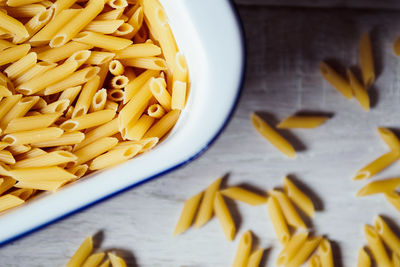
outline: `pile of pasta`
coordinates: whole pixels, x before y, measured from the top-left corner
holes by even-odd
[[[60,187],[94,171],[115,165],[153,148],[175,125],[186,102],[188,74],[185,58],[178,50],[164,10],[157,0],[91,0],[87,1],[65,0],[48,1],[16,0],[0,0],[0,196],[0,211],[20,205],[38,191],[55,191]]]
[[[210,220],[214,213],[220,223],[226,238],[229,241],[235,240],[236,230],[235,224],[224,198],[225,197],[243,202],[250,205],[255,206],[266,204],[268,213],[277,237],[283,247],[276,261],[276,266],[299,266],[309,259],[309,266],[334,266],[331,242],[322,236],[311,236],[303,219],[298,211],[301,210],[304,214],[310,218],[314,217],[315,209],[314,205],[311,199],[305,194],[289,179],[286,176],[283,180],[283,192],[275,189],[268,192],[268,196],[260,195],[240,187],[235,186],[220,190],[221,178],[217,180],[207,187],[205,191],[198,194],[188,199],[185,203],[180,217],[174,231],[175,236],[180,234],[187,230],[193,222],[194,227],[198,228],[202,226]],[[241,235],[233,265],[235,267],[254,267],[259,266],[265,249],[260,248],[252,252],[252,235],[251,231],[247,231]]]
[[[90,236],[85,239],[66,265],[66,267],[107,267],[111,264],[112,267],[126,267],[127,265],[123,259],[112,252],[108,252],[107,255],[108,259],[103,259],[106,255],[105,252],[92,253],[93,249],[93,238]]]

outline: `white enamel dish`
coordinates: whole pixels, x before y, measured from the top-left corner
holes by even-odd
[[[190,94],[187,105],[176,126],[167,138],[150,152],[139,156],[132,160],[116,167],[92,174],[64,188],[53,194],[44,194],[22,206],[0,215],[0,245],[8,242],[47,225],[57,220],[142,183],[171,171],[191,161],[205,151],[220,133],[229,120],[239,97],[243,79],[245,64],[244,42],[239,21],[232,4],[229,0],[160,0],[166,10],[172,29],[180,50],[184,53],[188,63],[191,83]]]

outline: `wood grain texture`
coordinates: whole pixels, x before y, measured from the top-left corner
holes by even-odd
[[[267,215],[266,206],[252,207],[239,203],[228,203],[234,213],[239,233],[233,243],[226,242],[223,232],[215,218],[199,230],[191,230],[176,238],[171,236],[185,199],[199,192],[218,177],[229,172],[228,185],[245,183],[267,190],[281,185],[283,175],[293,174],[313,191],[322,204],[312,223],[317,234],[325,234],[339,245],[336,254],[337,266],[355,266],[358,248],[366,244],[361,225],[373,222],[373,217],[378,214],[386,215],[400,226],[400,214],[391,207],[381,195],[356,199],[355,194],[366,182],[352,182],[351,177],[359,168],[388,150],[375,131],[377,126],[400,128],[399,112],[400,90],[400,58],[396,58],[392,51],[392,43],[400,32],[400,17],[398,12],[389,11],[297,9],[250,7],[241,6],[240,11],[246,31],[248,48],[248,71],[243,95],[234,117],[219,139],[207,152],[194,162],[172,173],[136,188],[1,248],[0,252],[1,266],[63,266],[87,235],[103,230],[104,238],[101,247],[105,249],[116,249],[120,255],[126,258],[131,266],[193,267],[220,266],[231,266],[240,234],[249,229],[257,235],[258,245],[269,249],[263,266],[273,266],[280,248]],[[378,79],[371,91],[376,103],[370,113],[364,112],[355,101],[348,101],[322,80],[318,68],[319,61],[326,58],[338,63],[341,68],[357,65],[357,46],[360,34],[371,29],[378,74]],[[249,120],[250,112],[257,111],[266,113],[270,122],[300,111],[306,110],[333,113],[333,118],[321,127],[314,130],[302,130],[284,131],[299,151],[296,160],[286,159],[254,131]],[[398,176],[400,167],[398,162],[376,177],[383,178]]]

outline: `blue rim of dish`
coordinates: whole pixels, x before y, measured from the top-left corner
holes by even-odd
[[[236,96],[228,115],[221,127],[215,134],[213,138],[198,152],[184,161],[150,177],[107,195],[100,198],[62,215],[40,225],[36,226],[31,229],[5,240],[0,242],[0,246],[3,246],[11,242],[28,235],[60,220],[68,217],[72,215],[113,197],[121,193],[162,176],[175,170],[183,166],[196,159],[206,151],[216,140],[221,134],[232,118],[241,95],[242,94],[247,64],[245,35],[242,21],[241,21],[238,10],[232,0],[229,0],[232,12],[236,20],[237,26],[240,32],[241,43],[242,47],[242,56],[243,62],[241,71],[241,75]]]

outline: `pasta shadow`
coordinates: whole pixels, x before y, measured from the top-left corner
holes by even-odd
[[[268,259],[270,255],[272,248],[270,247],[265,249],[264,249],[262,257],[260,262],[259,267],[266,267],[267,265]]]
[[[100,230],[94,234],[92,238],[93,240],[93,249],[95,250],[100,248],[102,243],[104,239],[104,231],[102,230]]]
[[[315,191],[310,188],[304,183],[294,174],[288,174],[287,176],[299,189],[300,190],[310,198],[314,205],[315,211],[322,211],[324,208],[322,199],[315,193]]]
[[[123,248],[113,247],[115,248],[108,248],[104,250],[105,253],[109,253],[110,252],[114,253],[119,257],[123,258],[127,265],[127,267],[138,267],[138,265],[136,259],[131,251]]]
[[[342,260],[342,253],[339,244],[335,241],[330,240],[332,248],[332,253],[334,262],[334,266],[337,267],[342,267],[344,266]]]
[[[396,236],[400,236],[400,226],[398,222],[396,222],[391,218],[385,215],[380,215],[387,224],[392,231]]]
[[[249,191],[253,193],[257,194],[261,196],[267,197],[267,193],[266,191],[256,187],[257,186],[252,185],[248,183],[239,183],[237,186]]]
[[[305,151],[306,147],[304,143],[294,134],[291,131],[283,129],[277,129],[276,126],[279,122],[279,121],[276,117],[276,116],[271,113],[263,111],[256,111],[255,113],[262,119],[274,128],[274,130],[278,132],[283,137],[292,145],[296,152]]]
[[[304,109],[305,110],[301,110],[295,113],[295,115],[302,116],[322,116],[329,117],[331,119],[334,115],[334,113],[333,112],[319,111],[310,110]]]

